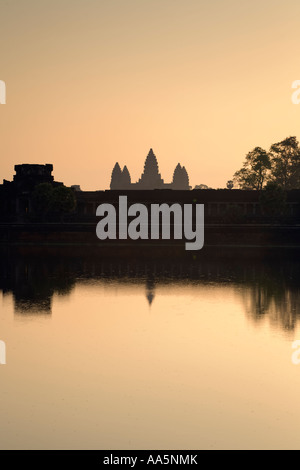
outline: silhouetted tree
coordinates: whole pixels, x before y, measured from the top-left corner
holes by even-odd
[[[54,212],[58,212],[62,215],[72,211],[75,207],[76,201],[74,193],[72,189],[65,186],[58,186],[53,189],[51,199],[51,210]]]
[[[204,184],[199,184],[201,185],[197,185],[193,188],[195,189],[206,190],[210,188],[208,186]]]
[[[226,185],[228,190],[229,188],[230,190],[233,189],[234,185],[234,184],[233,180],[229,180]]]
[[[285,207],[286,199],[286,194],[285,190],[281,186],[274,182],[269,181],[264,188],[261,194],[260,199],[260,203],[262,208],[262,212],[265,214],[274,216],[277,215],[282,215],[284,211]]]
[[[246,158],[242,168],[234,174],[234,182],[242,189],[252,189],[261,190],[263,186],[267,179],[271,166],[270,158],[267,152],[263,149],[259,147],[256,147],[246,155]]]
[[[51,184],[49,183],[41,183],[37,185],[36,185],[32,194],[32,198],[33,208],[36,213],[43,216],[44,217],[51,207],[52,199],[53,188]]]
[[[272,145],[270,149],[270,156],[272,168],[272,173],[271,180],[285,189],[300,189],[300,153],[299,144],[296,137],[288,137],[282,141]]]

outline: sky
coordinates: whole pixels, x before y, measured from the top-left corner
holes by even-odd
[[[171,181],[174,169],[178,162],[185,166],[189,174],[191,187],[201,183],[216,188],[223,188],[241,166],[247,153],[257,146],[269,149],[270,145],[292,135],[300,139],[300,106],[292,103],[292,83],[300,77],[299,46],[300,32],[299,27],[300,3],[296,0],[125,0],[0,0],[0,79],[6,82],[6,105],[0,105],[0,179],[12,180],[15,163],[52,163],[54,178],[68,185],[79,184],[83,190],[109,189],[112,167],[117,160],[122,168],[126,163],[134,182],[140,177],[148,151],[152,147],[158,159],[160,172],[166,183]]]

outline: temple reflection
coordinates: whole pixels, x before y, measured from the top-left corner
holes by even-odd
[[[155,282],[153,278],[148,278],[146,281],[146,297],[150,307],[155,297]]]
[[[250,253],[242,258],[237,256],[235,251],[205,251],[195,259],[191,257],[166,258],[140,259],[109,257],[98,256],[96,252],[84,253],[69,251],[63,248],[45,249],[29,248],[1,248],[0,287],[4,295],[12,292],[15,315],[51,315],[53,295],[68,296],[77,284],[83,281],[124,284],[144,286],[147,301],[151,307],[155,297],[156,288],[166,284],[172,287],[186,283],[197,291],[199,286],[212,285],[233,287],[242,300],[247,317],[257,325],[267,318],[272,326],[288,331],[294,330],[300,317],[300,292],[298,279],[300,274],[299,251],[289,250],[285,251],[269,250],[254,256]]]

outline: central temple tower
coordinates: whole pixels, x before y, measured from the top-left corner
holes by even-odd
[[[142,175],[137,182],[131,182],[130,174],[126,165],[124,167],[122,171],[119,163],[116,163],[112,172],[110,188],[112,190],[121,190],[123,189],[138,190],[169,189],[186,190],[190,189],[189,184],[189,178],[186,169],[179,164],[176,167],[173,176],[173,181],[170,183],[165,183],[160,174],[157,160],[152,148],[151,148],[146,158]]]
[[[161,177],[159,172],[157,160],[152,148],[151,148],[146,158],[144,166],[144,170],[142,175],[137,184],[140,189],[159,189],[164,186],[164,181]]]

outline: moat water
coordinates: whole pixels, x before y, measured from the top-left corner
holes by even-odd
[[[6,344],[6,365],[0,365],[0,449],[267,449],[300,448],[300,366],[292,362],[293,342],[300,339],[300,263],[299,250],[265,250],[239,253],[235,251],[214,250],[181,258],[118,259],[70,247],[67,249],[1,249],[0,339]]]

